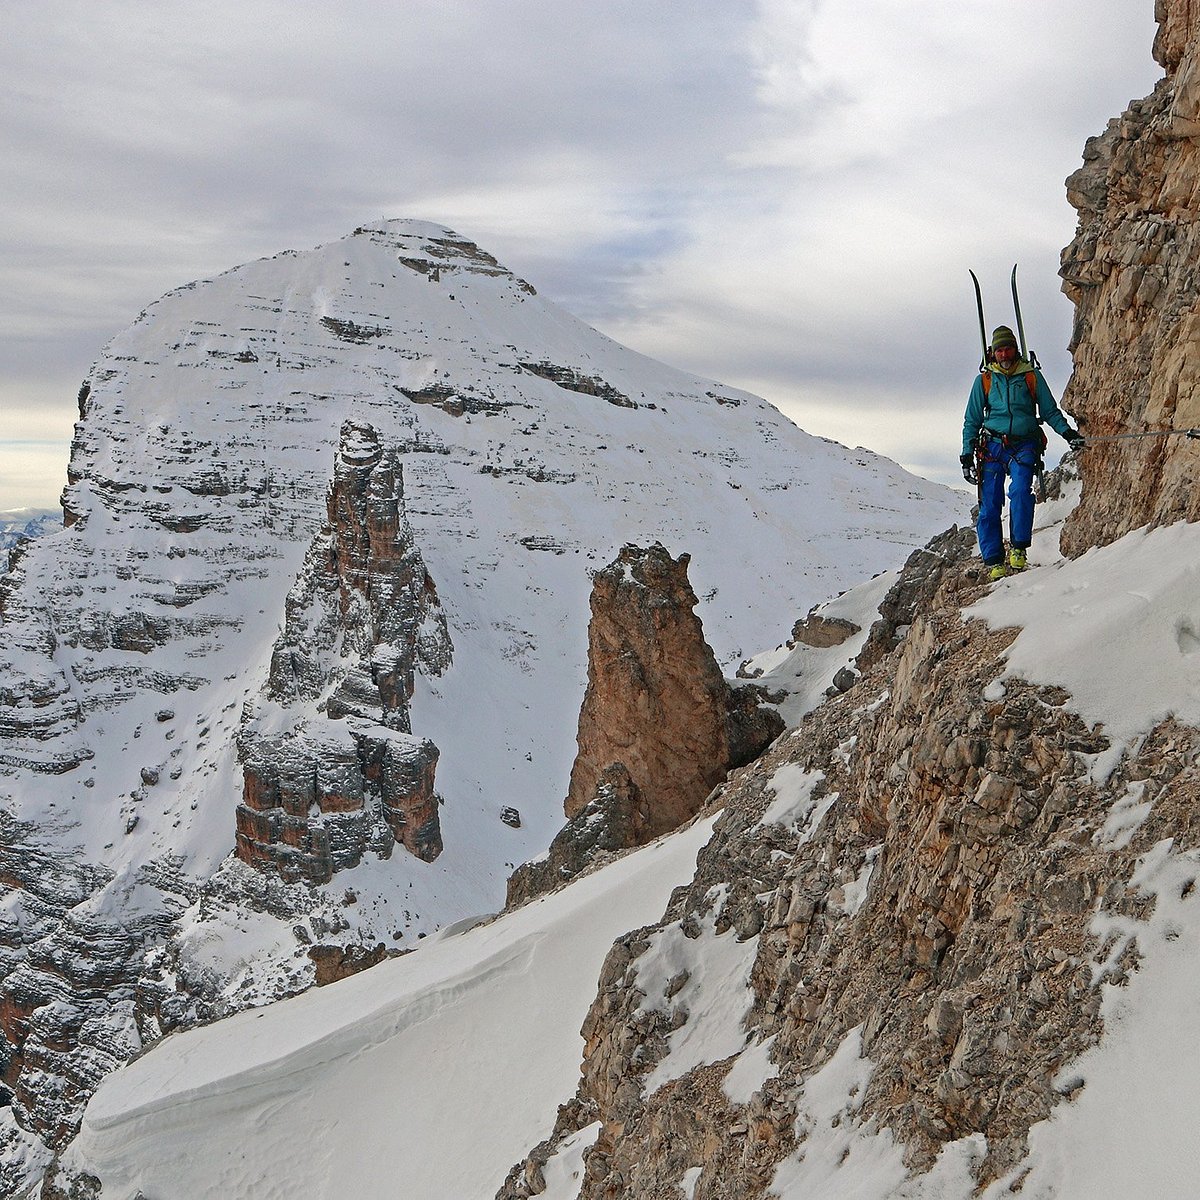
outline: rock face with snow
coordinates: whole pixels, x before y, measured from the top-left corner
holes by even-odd
[[[543,852],[560,824],[585,673],[588,573],[629,541],[687,551],[717,661],[732,664],[827,594],[890,566],[961,512],[962,495],[916,479],[882,458],[805,435],[762,400],[647,360],[579,323],[466,239],[436,225],[385,221],[307,253],[286,252],[168,294],[108,346],[84,383],[64,498],[68,527],[29,543],[0,591],[0,803],[20,831],[21,862],[61,864],[51,876],[11,872],[0,927],[0,1051],[21,1127],[57,1144],[67,1134],[93,1081],[131,1051],[171,1030],[302,989],[314,981],[310,946],[408,946],[441,926],[500,908],[512,866]],[[6,1125],[6,1187],[46,1148]],[[104,969],[67,967],[82,928]]]
[[[326,501],[327,520],[307,553],[299,580],[285,602],[285,627],[272,652],[266,711],[248,713],[238,737],[246,785],[237,813],[236,856],[251,864],[270,864],[286,878],[328,883],[335,871],[357,866],[368,849],[388,858],[393,840],[428,862],[442,850],[434,780],[438,751],[431,741],[411,736],[409,708],[418,667],[439,676],[451,663],[452,648],[440,605],[404,514],[401,465],[394,450],[384,450],[373,426],[349,421],[343,425],[335,472]],[[318,714],[296,719],[295,710],[308,703]]]
[[[647,548],[625,545],[616,560],[594,575],[588,636],[588,682],[580,713],[576,757],[564,806],[568,821],[551,844],[548,856],[522,867],[509,881],[508,904],[518,903],[578,873],[601,852],[613,852],[641,845],[689,821],[729,771],[755,758],[785,727],[777,713],[760,705],[761,688],[730,685],[722,675],[695,611],[697,600],[687,577],[688,554],[673,558],[660,543]]]
[[[661,922],[617,939],[584,1027],[584,1064],[578,1094],[558,1114],[554,1134],[512,1170],[501,1200],[540,1195],[549,1164],[589,1129],[578,1194],[581,1199],[671,1195],[687,1179],[700,1200],[805,1194],[846,1160],[847,1195],[857,1171],[875,1171],[878,1190],[863,1195],[891,1196],[909,1171],[928,1172],[946,1144],[962,1153],[964,1200],[974,1186],[1020,1181],[1030,1130],[1083,1085],[1065,1067],[1100,1039],[1103,986],[1124,984],[1139,960],[1131,938],[1153,907],[1134,868],[1163,838],[1194,847],[1200,732],[1168,718],[1118,762],[1120,747],[1073,712],[1064,689],[997,681],[1016,632],[969,619],[962,610],[986,594],[969,529],[939,541],[936,570],[919,552],[894,586],[872,646],[895,642],[888,653],[857,660],[861,675],[846,695],[836,695],[721,790],[723,811],[693,877],[674,897]],[[857,1166],[844,1125],[887,1131],[880,1153],[890,1158],[890,1185],[878,1181],[879,1165]],[[820,1073],[847,1073],[821,1120]]]
[[[1064,290],[1076,305],[1073,375],[1064,400],[1089,435],[1200,428],[1200,281],[1192,268],[1200,249],[1200,13],[1182,0],[1167,0],[1156,7],[1160,25],[1154,55],[1167,72],[1152,95],[1137,102],[1086,145],[1083,167],[1068,180],[1068,197],[1080,214],[1077,237],[1063,253]],[[1181,436],[1102,442],[1083,452],[1084,498],[1064,533],[1064,550],[1073,555],[1145,524],[1200,519],[1200,493],[1194,484],[1200,469],[1200,443]]]

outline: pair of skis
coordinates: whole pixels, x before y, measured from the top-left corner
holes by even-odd
[[[1040,367],[1035,354],[1028,350],[1024,331],[1017,284],[1017,265],[1014,264],[1011,275],[1011,290],[1015,313],[1021,358],[1030,362],[1034,368]],[[989,362],[993,361],[993,354],[988,340],[980,284],[973,270],[969,270],[974,285],[982,348],[980,371],[985,370]]]

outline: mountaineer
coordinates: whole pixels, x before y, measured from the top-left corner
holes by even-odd
[[[964,418],[960,463],[967,483],[977,484],[979,500],[977,531],[980,553],[992,581],[1025,568],[1031,540],[1034,510],[1033,481],[1040,468],[1046,441],[1041,422],[1049,424],[1074,450],[1085,440],[1061,413],[1039,369],[1019,352],[1016,336],[1007,325],[995,328],[983,366],[972,387]],[[1006,559],[1001,525],[1006,477],[1008,481],[1010,548]]]

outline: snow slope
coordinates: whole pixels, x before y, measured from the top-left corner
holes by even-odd
[[[163,1200],[355,1196],[408,1196],[425,1200],[491,1200],[512,1163],[549,1134],[557,1104],[573,1091],[582,1045],[579,1030],[593,996],[601,963],[616,935],[659,917],[673,887],[691,876],[697,851],[712,830],[710,819],[654,844],[500,920],[457,933],[448,929],[419,951],[323,989],[172,1038],[104,1083],[91,1104],[83,1129],[64,1162],[100,1175],[106,1196],[122,1199],[141,1193]]]

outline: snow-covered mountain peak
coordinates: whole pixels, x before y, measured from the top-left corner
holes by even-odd
[[[72,886],[9,940],[17,947],[57,938],[69,910],[123,871],[148,882],[162,901],[154,917],[125,922],[115,901],[86,923],[96,938],[125,946],[122,988],[158,998],[139,1036],[305,984],[313,975],[304,939],[407,946],[441,925],[500,907],[511,868],[545,848],[561,822],[585,672],[588,576],[628,541],[687,553],[707,637],[725,667],[783,636],[798,614],[861,578],[894,565],[913,547],[963,514],[962,495],[915,478],[881,457],[804,434],[762,399],[659,364],[586,327],[459,234],[424,222],[386,221],[305,253],[285,252],[168,293],[110,343],[84,382],[64,501],[69,527],[30,544],[0,597],[0,798],[21,834]],[[247,721],[274,736],[325,719],[339,746],[380,699],[378,675],[392,670],[410,696],[400,718],[356,738],[397,747],[406,727],[434,748],[419,760],[439,817],[442,853],[389,853],[391,834],[339,855],[349,865],[324,889],[271,877],[278,849],[256,859],[268,873],[230,858],[237,834],[276,848],[332,830],[359,793],[327,778],[306,804],[310,782],[258,775]],[[368,549],[357,582],[306,567],[338,524],[326,503],[339,466],[372,467],[376,498],[343,531]],[[326,613],[332,625],[321,686],[282,702],[271,684],[280,652],[305,644]],[[366,603],[379,562],[407,572],[396,593],[430,600],[397,642]],[[62,986],[20,975],[30,1014],[41,1011]],[[147,937],[162,942],[153,988],[137,984]],[[289,598],[302,576],[332,601],[291,610]],[[113,996],[103,991],[80,1019],[108,1020]],[[405,666],[388,648],[412,641],[416,656]],[[397,838],[416,830],[380,809]],[[34,1125],[41,1094],[19,1100]],[[352,772],[386,770],[368,754]],[[72,1030],[54,1030],[55,1045],[74,1046]],[[26,1027],[5,1034],[25,1045]]]

